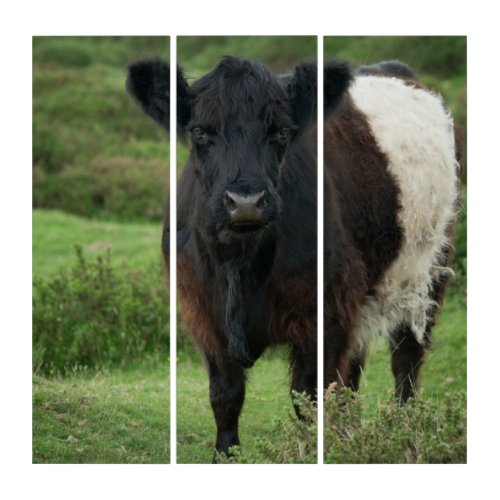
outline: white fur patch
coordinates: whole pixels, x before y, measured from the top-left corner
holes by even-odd
[[[357,330],[358,338],[363,342],[376,335],[390,335],[402,322],[410,325],[418,342],[423,343],[428,313],[435,305],[430,296],[433,276],[452,271],[439,266],[439,256],[449,243],[446,233],[447,226],[455,219],[455,204],[459,189],[455,151],[453,120],[443,106],[441,98],[431,92],[408,85],[398,79],[378,76],[359,76],[350,88],[350,93],[357,108],[365,114],[379,146],[389,160],[388,168],[398,184],[402,209],[399,214],[399,222],[405,234],[399,255],[386,272],[377,287],[375,296],[366,298],[361,311],[361,320]]]

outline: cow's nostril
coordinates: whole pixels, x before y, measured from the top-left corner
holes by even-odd
[[[226,191],[224,195],[224,203],[227,208],[231,211],[236,210],[237,206],[237,203],[230,192]]]
[[[266,193],[263,191],[260,195],[256,202],[256,207],[259,209],[264,209],[267,204],[267,200]]]

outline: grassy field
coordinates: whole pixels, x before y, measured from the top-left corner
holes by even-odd
[[[67,377],[51,379],[35,376],[33,382],[33,463],[169,463],[169,384],[168,363],[165,358],[152,361],[146,361],[125,369],[76,374]]]
[[[167,463],[169,459],[169,380],[167,355],[152,354],[119,368],[105,363],[97,370],[73,369],[66,377],[44,377],[35,375],[33,381],[33,462],[38,463]],[[160,260],[159,244],[161,229],[158,223],[130,224],[91,220],[57,211],[33,210],[33,274],[48,280],[60,280],[58,273],[73,267],[76,261],[74,245],[80,245],[85,256],[91,261],[111,249],[113,266],[139,271]],[[159,265],[156,280],[164,280]],[[168,325],[164,324],[166,336]],[[35,325],[35,333],[40,325]]]
[[[426,359],[422,373],[422,382],[420,390],[420,397],[441,401],[447,393],[466,392],[466,307],[464,298],[457,294],[448,294],[437,324],[433,332],[432,347]],[[393,392],[393,378],[390,368],[389,348],[380,341],[373,349],[368,358],[360,390],[363,398],[372,405],[380,399],[389,399]]]
[[[75,261],[75,245],[81,246],[85,257],[94,258],[98,255],[104,255],[108,248],[112,253],[114,263],[128,266],[133,269],[142,267],[155,260],[160,260],[161,256],[160,244],[161,238],[161,223],[132,223],[126,224],[110,221],[98,221],[77,216],[54,210],[37,209],[33,211],[33,230],[32,234],[33,256],[33,273],[46,276],[52,274],[58,269],[67,268]]]

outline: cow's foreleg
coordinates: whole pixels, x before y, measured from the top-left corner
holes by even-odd
[[[349,386],[350,372],[350,362],[352,355],[352,341],[349,333],[337,323],[333,322],[325,325],[324,354],[324,389],[328,388],[330,384],[337,383],[337,388],[345,386]]]
[[[239,365],[227,359],[220,363],[216,363],[208,360],[208,366],[210,390],[210,400],[216,422],[217,434],[215,448],[217,452],[224,453],[229,456],[229,448],[240,444],[238,432],[238,421],[245,395],[245,374],[243,368]]]
[[[365,362],[366,354],[366,349],[364,346],[353,354],[350,360],[346,380],[346,386],[355,391],[359,390],[360,379],[362,374]]]
[[[291,390],[300,393],[304,393],[314,401],[317,399],[317,356],[315,348],[312,352],[304,354],[300,349],[294,349],[292,352],[292,377]],[[294,402],[294,408],[296,413],[299,418],[303,418],[299,407]]]

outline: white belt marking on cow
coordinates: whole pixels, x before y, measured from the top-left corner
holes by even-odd
[[[435,305],[430,296],[433,278],[442,273],[450,273],[452,269],[439,267],[439,256],[449,243],[446,233],[447,226],[454,220],[458,187],[453,121],[449,113],[444,108],[440,97],[426,90],[415,88],[395,78],[364,76],[356,79],[351,87],[350,92],[355,104],[366,116],[379,146],[389,160],[388,168],[399,186],[401,209],[399,214],[399,222],[404,232],[402,247],[398,256],[385,273],[375,290],[375,296],[367,296],[362,306],[360,323],[357,328],[358,339],[363,342],[374,336],[388,335],[403,323],[410,325],[418,342],[423,343],[428,313]]]

